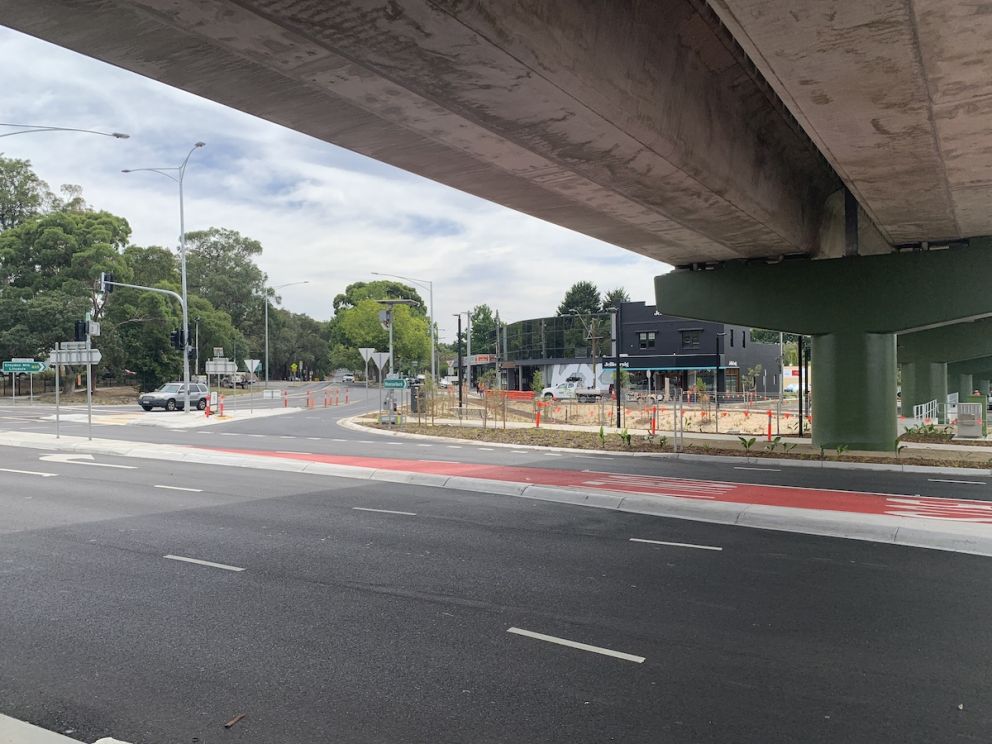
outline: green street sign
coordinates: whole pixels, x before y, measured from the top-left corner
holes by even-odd
[[[386,379],[383,383],[385,388],[402,389],[407,387],[407,383],[405,379]]]
[[[19,373],[40,373],[47,369],[47,365],[43,362],[39,361],[7,361],[2,363],[2,371],[4,374]]]

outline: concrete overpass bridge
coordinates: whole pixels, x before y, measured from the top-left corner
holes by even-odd
[[[895,438],[896,335],[992,314],[981,277],[989,276],[992,184],[992,71],[985,51],[992,34],[992,14],[983,2],[856,0],[541,0],[0,0],[0,23],[680,268],[656,279],[658,307],[665,313],[814,334],[814,438],[818,444],[890,449]]]

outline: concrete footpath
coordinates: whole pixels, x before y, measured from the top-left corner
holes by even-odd
[[[47,730],[19,720],[0,714],[0,744],[78,744],[78,740],[65,735]],[[127,743],[113,738],[105,737],[97,740],[94,744],[127,744]]]
[[[309,473],[316,475],[411,484],[541,500],[666,517],[863,540],[992,556],[992,502],[910,496],[610,473],[427,460],[409,460],[380,457],[286,453],[258,450],[167,445],[104,439],[91,440],[22,432],[0,432],[0,446],[22,447],[73,453],[201,463],[213,465]]]

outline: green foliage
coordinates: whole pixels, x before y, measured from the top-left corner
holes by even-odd
[[[603,310],[619,307],[620,303],[630,302],[630,295],[624,288],[619,287],[604,293],[601,306]]]
[[[256,240],[243,236],[235,230],[212,227],[207,230],[187,233],[187,275],[188,291],[207,299],[215,308],[227,312],[235,326],[247,335],[260,335],[264,332],[263,323],[266,276],[255,263],[255,257],[262,253],[262,245]]]
[[[604,428],[601,424],[599,430],[598,435],[601,445],[605,446],[606,438]]]
[[[426,306],[417,290],[410,286],[398,281],[388,280],[377,280],[369,282],[356,282],[347,286],[344,292],[337,295],[333,301],[333,309],[336,315],[340,311],[356,307],[363,300],[373,299],[377,300],[388,299],[407,299],[418,303],[413,307],[415,314],[426,317],[427,313]]]
[[[775,436],[772,441],[766,444],[766,450],[773,453],[778,445],[782,444],[782,440],[781,436]]]
[[[385,351],[389,349],[389,332],[382,327],[378,315],[384,306],[372,299],[362,299],[355,306],[339,310],[330,325],[331,362],[334,367],[341,366],[352,369],[362,369],[363,365],[357,351],[361,347],[370,347]],[[428,320],[413,309],[402,304],[393,308],[394,370],[399,371],[430,367],[430,343]],[[344,365],[338,362],[350,362]]]
[[[754,437],[746,438],[742,436],[738,436],[742,446],[748,454],[754,446],[756,442],[756,438]]]
[[[0,232],[14,227],[43,212],[52,196],[47,184],[34,173],[28,160],[12,159],[0,156]]]
[[[531,391],[534,391],[535,396],[539,396],[544,387],[543,373],[539,370],[535,370],[532,376],[530,387]]]
[[[632,436],[625,427],[618,435],[623,445],[629,448],[631,445]]]
[[[664,449],[668,444],[668,440],[667,436],[658,436],[658,445],[660,449]]]
[[[472,325],[471,334],[473,354],[488,353],[495,353],[497,337],[497,324],[494,312],[486,303],[477,306],[471,311]]]
[[[799,445],[796,443],[789,443],[783,442],[782,445],[784,452],[788,453],[795,449]]]
[[[598,313],[601,309],[599,291],[594,283],[587,281],[579,281],[572,285],[566,293],[556,312],[558,316],[566,315],[574,312],[581,315]]]
[[[849,446],[845,444],[839,444],[835,449],[838,459],[842,457],[849,449]]]

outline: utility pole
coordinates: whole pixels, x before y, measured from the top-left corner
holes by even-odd
[[[615,316],[616,326],[614,339],[615,351],[616,355],[615,360],[615,388],[617,405],[616,410],[616,428],[621,428],[622,423],[621,416],[622,412],[621,393],[621,359],[622,339],[623,335],[622,330],[622,302],[618,302],[616,306],[616,311]]]
[[[462,326],[461,313],[457,313],[457,334],[456,338],[457,356],[457,373],[458,395],[458,403],[460,409],[463,405],[463,372],[462,349]]]

